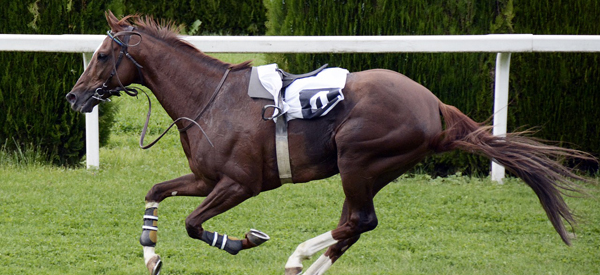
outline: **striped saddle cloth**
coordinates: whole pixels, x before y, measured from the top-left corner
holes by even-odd
[[[253,67],[248,93],[251,98],[262,98],[269,99],[274,101],[274,105],[265,106],[265,108],[271,107],[275,109],[273,116],[265,118],[263,113],[263,119],[274,119],[284,114],[287,121],[294,119],[312,119],[327,115],[336,105],[344,99],[342,91],[345,85],[348,70],[341,68],[333,68],[319,69],[317,74],[309,76],[300,75],[300,78],[292,79],[291,84],[285,83],[288,87],[284,87],[284,73],[278,68],[276,63],[263,66]],[[285,82],[291,82],[288,77]]]

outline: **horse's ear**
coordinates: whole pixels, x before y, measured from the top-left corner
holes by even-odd
[[[106,10],[108,11],[105,11],[105,16],[108,23],[108,24],[113,32],[118,32],[124,29],[129,26],[126,20],[119,20],[110,10]]]
[[[118,20],[114,14],[110,10],[106,10],[108,11],[105,11],[105,16],[108,24],[113,32],[116,31],[118,24]]]

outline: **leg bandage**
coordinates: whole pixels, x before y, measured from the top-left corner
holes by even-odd
[[[201,239],[203,241],[210,245],[226,251],[232,255],[236,255],[242,248],[242,240],[237,239],[235,238],[231,238],[226,235],[221,235],[216,232],[203,231]]]
[[[144,218],[144,224],[142,228],[143,230],[142,234],[140,238],[140,244],[143,246],[147,246],[152,247],[156,246],[157,240],[157,230],[158,232],[157,224],[158,220],[157,211],[157,207],[150,207],[146,208]]]

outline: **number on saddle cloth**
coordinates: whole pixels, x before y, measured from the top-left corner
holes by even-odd
[[[289,106],[286,117],[288,121],[294,119],[314,119],[326,115],[340,102],[344,99],[342,90],[345,86],[347,76],[349,72],[345,69],[339,68],[330,68],[322,70],[313,76],[296,79],[286,89],[284,93],[284,102]]]
[[[326,115],[330,111],[334,108],[337,103],[344,99],[343,95],[339,88],[329,88],[327,89],[302,90],[299,94],[299,98],[301,107],[302,117],[304,119],[311,119]]]

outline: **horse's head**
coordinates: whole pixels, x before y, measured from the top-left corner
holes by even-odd
[[[119,95],[122,90],[130,95],[136,94],[135,90],[125,87],[142,78],[141,71],[141,67],[129,53],[127,48],[137,45],[141,42],[141,37],[127,21],[127,17],[120,20],[118,20],[111,11],[106,12],[106,18],[111,29],[108,33],[107,37],[95,52],[87,68],[83,73],[71,91],[66,95],[66,99],[74,110],[81,112],[91,112],[94,106],[114,95]]]

